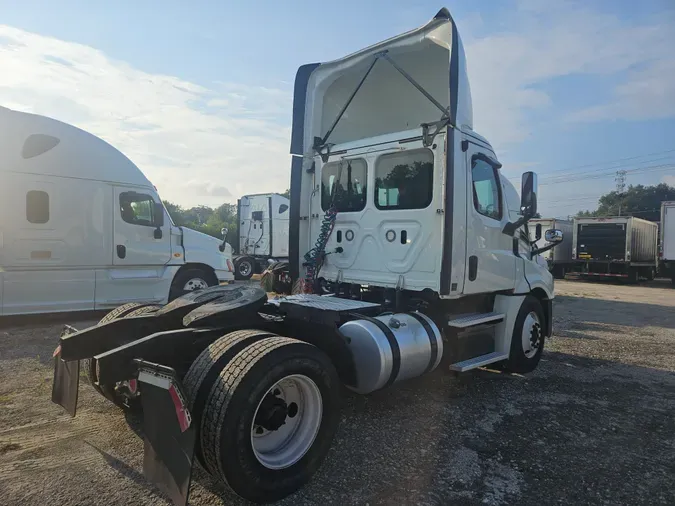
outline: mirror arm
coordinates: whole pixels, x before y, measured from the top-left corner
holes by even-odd
[[[507,222],[502,231],[505,234],[513,237],[517,229],[525,224],[529,221],[530,217],[524,216],[520,218],[515,222]]]
[[[539,249],[533,251],[532,254],[534,256],[538,255],[547,251],[561,243],[549,243],[549,244]]]

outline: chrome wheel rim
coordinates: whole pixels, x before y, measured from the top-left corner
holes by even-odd
[[[186,282],[184,286],[184,291],[192,291],[204,289],[208,288],[208,283],[204,279],[198,278],[193,278]]]
[[[536,312],[532,311],[527,316],[523,324],[522,334],[521,338],[523,351],[525,355],[528,359],[533,358],[539,350],[541,343],[541,332],[542,334],[541,324],[538,316]]]
[[[315,382],[305,375],[289,375],[282,379],[269,389],[257,406],[251,428],[251,443],[255,457],[266,468],[276,470],[287,468],[298,462],[310,449],[318,433],[321,424],[323,405],[321,393]]]
[[[244,261],[240,263],[238,267],[239,273],[242,276],[247,276],[251,273],[252,269],[251,265],[248,261]]]

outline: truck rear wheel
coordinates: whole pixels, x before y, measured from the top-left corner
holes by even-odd
[[[235,278],[238,280],[249,280],[254,273],[255,269],[255,260],[252,258],[247,256],[243,256],[234,261],[235,273]]]
[[[98,324],[101,325],[122,317],[131,312],[143,306],[143,304],[135,302],[131,302],[119,306],[108,313],[100,320]],[[103,395],[101,388],[97,385],[97,379],[95,363],[95,359],[91,358],[89,359],[84,359],[81,364],[83,372],[89,380],[93,388],[98,392]]]
[[[204,350],[191,365],[183,380],[184,389],[188,402],[188,406],[195,426],[199,428],[205,403],[212,386],[224,366],[246,347],[262,339],[276,335],[269,332],[258,330],[241,330],[226,334],[215,341]],[[195,455],[202,467],[206,468],[201,449],[201,442],[198,436],[195,447]]]
[[[98,372],[96,360],[92,357],[83,361],[83,367],[93,387],[101,394],[116,405],[123,408],[130,407],[126,402],[126,398],[116,391],[116,385],[98,385]],[[129,307],[127,311],[121,311],[112,317],[111,314],[118,310],[114,310],[103,318],[98,324],[105,323],[117,319],[135,317],[155,312],[161,307],[157,305],[131,303],[116,309],[136,304],[135,308]]]
[[[339,422],[340,412],[340,385],[337,373],[329,358],[316,347],[293,339],[277,337],[263,339],[241,351],[221,372],[209,394],[202,421],[202,447],[208,470],[228,483],[235,493],[248,500],[261,503],[279,500],[298,490],[309,481],[327,454]]]
[[[514,325],[509,358],[504,366],[508,371],[522,374],[531,372],[537,367],[543,351],[545,340],[544,330],[546,326],[544,313],[540,302],[535,296],[527,295],[521,306]]]

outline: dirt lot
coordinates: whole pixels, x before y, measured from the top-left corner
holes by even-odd
[[[524,377],[481,370],[456,378],[442,371],[366,397],[345,395],[342,424],[327,461],[309,486],[283,503],[287,505],[340,504],[427,504],[675,504],[675,290],[657,281],[648,286],[628,286],[567,281],[556,284],[554,333],[537,372]],[[29,324],[0,328],[0,502],[4,505],[168,505],[142,477],[143,442],[130,427],[141,425],[96,395],[88,385],[81,385],[78,417],[71,419],[49,401],[51,385],[51,356],[61,323],[37,320]],[[198,470],[192,488],[191,505],[243,504]]]

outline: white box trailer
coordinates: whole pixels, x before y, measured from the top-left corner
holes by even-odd
[[[237,207],[239,246],[239,253],[233,257],[236,279],[247,280],[254,274],[263,272],[269,265],[288,261],[289,235],[289,199],[277,193],[266,193],[242,196],[238,201]]]
[[[675,284],[675,201],[664,201],[661,206],[660,237],[659,258],[660,256],[660,273],[671,278],[674,286]]]
[[[573,221],[553,218],[539,218],[530,220],[528,224],[530,240],[534,241],[535,248],[542,248],[547,244],[542,231],[549,229],[560,229],[563,233],[563,241],[555,247],[541,254],[541,256],[545,259],[550,270],[556,278],[563,279],[567,273],[575,265],[572,256],[573,228]],[[539,227],[539,239],[535,240]]]
[[[190,290],[216,285],[220,282],[233,280],[230,246],[210,236],[173,224],[155,188],[138,167],[119,151],[101,139],[73,126],[46,117],[0,108],[0,314],[7,315],[104,309],[114,307],[130,301],[164,303]]]
[[[263,289],[242,283],[189,294],[141,317],[133,307],[112,315],[105,323],[78,331],[68,327],[55,353],[53,400],[75,415],[80,359],[96,372],[95,386],[118,405],[141,401],[144,414],[144,473],[180,506],[187,504],[194,456],[214,476],[247,500],[267,504],[292,494],[310,480],[327,454],[340,423],[343,385],[363,395],[433,371],[444,361],[456,374],[494,363],[511,372],[528,373],[538,366],[546,338],[552,334],[553,278],[522,230],[536,213],[537,177],[532,171],[522,175],[521,196],[503,174],[496,153],[486,139],[473,131],[471,101],[461,40],[451,14],[444,8],[426,25],[332,62],[302,66],[297,72],[293,107],[289,263],[295,293],[269,299]],[[547,250],[565,239],[559,229],[546,230]]]
[[[573,243],[572,253],[576,263],[575,270],[583,276],[594,277],[609,277],[624,278],[636,283],[640,277],[650,280],[655,277],[657,266],[658,225],[653,222],[634,217],[610,217],[576,218],[574,222]]]

